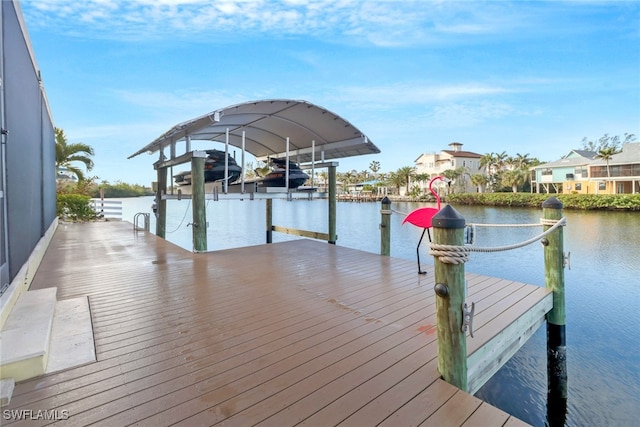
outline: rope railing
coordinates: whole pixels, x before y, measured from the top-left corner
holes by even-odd
[[[394,209],[390,209],[391,211],[392,212],[400,215],[407,216],[408,214]]]
[[[459,246],[455,245],[446,245],[431,243],[429,254],[435,257],[438,257],[441,262],[453,264],[459,264],[468,261],[470,252],[484,252],[484,253],[505,251],[519,248],[530,244],[542,239],[559,227],[566,225],[566,218],[562,217],[560,220],[555,220],[541,219],[541,225],[551,226],[549,229],[540,234],[522,242],[502,246],[492,247]]]
[[[512,228],[523,227],[535,227],[543,225],[542,223],[520,224],[490,224],[474,223],[470,223],[469,226],[480,227],[487,227],[485,228],[494,227],[508,227]]]

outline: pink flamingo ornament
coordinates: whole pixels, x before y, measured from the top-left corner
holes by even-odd
[[[432,227],[432,218],[441,210],[441,203],[440,196],[433,190],[432,186],[435,180],[439,180],[446,182],[442,176],[436,176],[429,181],[429,189],[436,199],[437,204],[437,208],[425,207],[416,209],[409,213],[403,221],[402,224],[408,222],[423,229],[421,236],[416,249],[418,268],[418,274],[426,274],[426,271],[422,271],[420,264],[419,248],[426,230],[428,237],[430,243],[431,241],[431,237],[429,229]]]

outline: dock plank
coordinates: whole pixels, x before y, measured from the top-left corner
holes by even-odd
[[[199,254],[193,254],[147,232],[132,232],[130,224],[119,222],[59,225],[30,289],[58,287],[58,299],[88,296],[94,329],[97,362],[18,383],[8,410],[68,410],[71,417],[60,425],[183,425],[297,425],[430,425],[446,421],[447,425],[518,425],[522,422],[442,381],[437,370],[437,354],[433,266],[425,265],[428,275],[416,275],[415,262],[391,258],[306,239]],[[536,287],[467,272],[469,299],[477,302],[477,337],[470,348],[477,348],[542,298]]]

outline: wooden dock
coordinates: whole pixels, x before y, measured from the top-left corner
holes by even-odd
[[[70,415],[61,425],[178,425],[281,426],[294,425],[325,426],[422,425],[445,426],[519,426],[525,423],[440,380],[437,365],[433,268],[424,276],[417,275],[415,263],[305,239],[194,255],[150,233],[133,232],[131,224],[120,222],[60,224],[30,288],[58,287],[58,300],[88,295],[93,322],[97,362],[18,383],[9,407],[2,410],[53,411]],[[467,273],[470,299],[476,303],[475,338],[468,338],[469,373],[488,370],[491,360],[486,345],[508,334],[509,327],[546,308],[551,295],[543,288]],[[45,425],[52,421],[17,421],[15,425]]]

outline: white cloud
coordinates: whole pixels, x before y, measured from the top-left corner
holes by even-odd
[[[475,36],[479,34],[498,34],[511,31],[518,22],[527,22],[521,15],[527,13],[524,7],[519,8],[519,15],[506,3],[489,3],[478,5],[473,2],[373,1],[349,1],[317,0],[311,1],[273,0],[269,1],[259,0],[214,1],[204,0],[84,0],[51,0],[47,1],[26,1],[23,10],[34,25],[45,25],[70,34],[82,34],[84,38],[152,40],[178,36],[173,30],[182,29],[188,30],[182,37],[200,38],[227,32],[234,34],[279,36],[286,35],[304,35],[347,43],[368,43],[380,46],[403,46],[431,44],[453,36]]]

